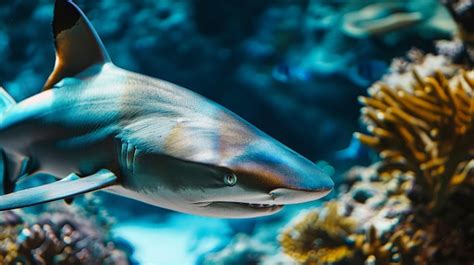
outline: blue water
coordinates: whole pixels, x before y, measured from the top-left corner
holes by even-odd
[[[323,167],[339,183],[343,172],[353,165],[367,164],[370,160],[367,150],[352,138],[352,133],[360,129],[357,96],[367,94],[366,88],[387,72],[392,58],[405,55],[412,46],[430,49],[433,40],[449,36],[449,31],[423,24],[438,15],[428,10],[439,8],[436,1],[407,1],[406,12],[421,12],[423,23],[375,35],[359,35],[346,29],[348,14],[356,14],[359,10],[375,1],[340,1],[306,0],[288,1],[192,0],[128,1],[110,0],[94,1],[76,0],[78,4],[88,16],[102,39],[114,63],[126,69],[167,80],[195,91],[227,107],[267,133]],[[209,253],[217,252],[229,245],[238,234],[246,234],[278,251],[277,237],[280,230],[298,213],[322,203],[316,202],[290,207],[275,216],[237,221],[200,217],[173,212],[110,195],[99,194],[107,211],[117,220],[110,230],[114,238],[123,240],[133,248],[133,260],[144,265],[167,264],[209,264]],[[53,5],[51,0],[0,1],[0,81],[15,99],[19,101],[39,92],[54,64],[54,49],[50,27]],[[326,200],[336,195],[331,194]]]

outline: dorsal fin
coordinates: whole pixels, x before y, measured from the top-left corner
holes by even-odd
[[[110,61],[109,55],[105,49],[103,44],[93,27],[81,10],[70,0],[56,0],[54,8],[54,17],[52,25],[56,52],[56,60],[53,72],[50,75],[43,88],[45,90],[49,89],[65,77],[71,77],[76,75],[88,68],[96,64],[103,64]]]

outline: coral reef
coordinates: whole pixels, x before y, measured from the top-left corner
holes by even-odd
[[[459,48],[457,49],[462,52],[467,62],[471,64],[474,63],[474,2],[471,0],[442,0],[441,2],[446,6],[453,18],[456,22],[458,26],[458,33],[456,38],[452,42],[456,44]]]
[[[3,212],[0,216],[0,264],[117,264],[134,264],[129,258],[129,254],[116,247],[110,237],[108,226],[104,225],[104,221],[97,217],[96,213],[87,211],[82,208],[71,206],[66,207],[55,204],[45,213],[38,215],[19,210]]]
[[[299,262],[306,264],[330,264],[339,262],[353,256],[354,254],[347,244],[347,238],[354,233],[356,222],[351,218],[339,214],[339,205],[335,202],[331,202],[326,205],[325,211],[320,212],[313,211],[305,215],[303,219],[299,220],[292,226],[286,229],[281,233],[280,238],[281,245],[284,252]]]
[[[407,256],[408,250],[398,251],[400,245],[395,242],[401,234],[392,238],[391,233],[411,210],[409,200],[401,192],[409,187],[410,179],[401,174],[388,181],[378,178],[377,165],[367,168],[357,167],[348,172],[346,186],[342,188],[339,198],[335,201],[330,201],[322,209],[315,209],[297,218],[295,223],[290,224],[280,235],[280,241],[283,252],[303,264],[361,264],[365,262],[369,264],[399,264],[400,256]]]
[[[474,190],[473,161],[473,141],[474,131],[473,127],[474,107],[474,71],[465,71],[461,66],[449,76],[439,71],[427,76],[421,76],[415,69],[411,71],[413,81],[402,87],[390,87],[382,83],[375,84],[369,91],[370,97],[360,99],[365,106],[363,110],[364,120],[371,135],[356,134],[362,142],[378,151],[382,161],[377,171],[381,178],[391,179],[397,171],[413,176],[413,183],[406,194],[410,200],[412,207],[412,213],[406,217],[396,229],[391,239],[403,245],[418,246],[412,259],[418,262],[439,262],[458,264],[474,260],[472,243],[474,238],[473,230],[462,234],[454,227],[471,227],[473,218],[473,207],[464,205],[464,201],[470,201]],[[407,238],[422,237],[422,242],[414,243],[407,243]],[[410,259],[404,258],[406,265]],[[400,250],[408,247],[399,247]]]
[[[405,54],[413,45],[431,52],[433,39],[450,36],[455,27],[442,5],[433,0],[377,1],[373,0],[325,1],[320,0],[274,1],[147,0],[131,1],[104,0],[100,1],[75,0],[91,18],[116,65],[171,81],[192,89],[224,105],[311,159],[330,159],[330,153],[346,145],[357,126],[358,106],[356,99],[365,89],[389,70],[389,74],[383,77],[385,89],[392,92],[388,98],[403,106],[395,108],[417,119],[427,111],[416,105],[417,111],[413,114],[403,98],[417,99],[419,81],[444,89],[442,78],[455,85],[457,79],[467,88],[460,67],[464,67],[467,73],[473,64],[472,17],[472,0],[442,0],[460,29],[455,39],[436,41],[437,55],[426,55],[415,49],[409,51],[408,59],[395,59],[389,67],[391,58]],[[298,217],[284,232],[285,252],[302,263],[327,263],[376,264],[438,261],[446,263],[445,257],[470,257],[472,246],[472,216],[465,213],[473,212],[468,203],[458,203],[471,200],[471,166],[467,143],[459,150],[449,145],[455,142],[459,147],[461,138],[468,140],[471,131],[461,132],[472,125],[466,119],[466,105],[453,106],[443,101],[443,106],[434,103],[436,111],[448,109],[446,113],[427,112],[441,121],[434,123],[424,121],[429,126],[435,124],[447,129],[434,138],[424,125],[412,124],[391,113],[386,115],[397,119],[394,123],[383,121],[386,126],[405,128],[417,144],[411,149],[404,148],[404,142],[380,138],[380,147],[390,146],[410,163],[404,164],[396,161],[395,153],[381,151],[382,161],[368,168],[358,167],[350,171],[335,205],[329,204],[321,211]],[[0,1],[0,61],[0,81],[18,101],[39,91],[54,63],[54,52],[50,31],[53,1],[48,0]],[[34,217],[30,213],[4,212],[0,226],[0,264],[11,262],[21,255],[20,235],[22,230],[31,237],[43,234],[49,236],[40,247],[28,250],[30,254],[44,253],[50,243],[62,245],[73,241],[69,254],[57,258],[76,258],[96,250],[79,250],[83,238],[98,232],[82,231],[81,217],[90,216],[101,230],[99,238],[93,238],[100,255],[123,255],[108,248],[108,220],[98,217],[100,208],[92,206],[88,213],[56,213]],[[229,242],[220,234],[220,239],[226,247],[206,255],[205,262],[228,263],[238,260],[254,261],[261,264],[290,264],[289,257],[276,255],[275,233],[287,220],[283,218],[269,223],[268,219],[255,220],[252,226],[239,221],[234,233],[247,233],[251,238],[242,236]],[[150,216],[154,227],[168,217],[168,212],[108,196],[107,208],[120,218],[135,221],[135,216]],[[325,233],[322,223],[334,220],[358,220],[340,234]],[[381,87],[374,87],[371,95],[362,101],[377,101],[386,104]],[[367,139],[376,139],[383,128],[371,123]],[[367,113],[387,112],[368,106],[364,109],[365,121],[370,121]],[[285,209],[284,213],[288,219],[298,210]],[[421,151],[427,160],[410,159]],[[420,181],[420,172],[433,182]],[[317,247],[321,246],[332,253],[324,253]],[[72,241],[69,233],[80,236]],[[339,160],[336,169],[344,168]],[[399,132],[385,129],[395,136]],[[355,150],[353,157],[363,156]],[[305,240],[305,244],[294,246],[301,240]]]
[[[391,74],[400,77],[387,76],[384,81],[404,80],[405,86],[390,86],[382,81],[375,84],[369,89],[369,97],[359,98],[365,107],[361,110],[370,135],[357,133],[355,137],[379,153],[381,161],[370,168],[354,168],[348,175],[346,192],[342,191],[338,201],[345,217],[357,220],[357,225],[348,231],[344,224],[333,222],[346,232],[336,245],[335,250],[344,249],[345,253],[325,251],[324,244],[330,244],[335,240],[321,235],[320,229],[327,234],[334,229],[321,226],[317,212],[309,212],[301,222],[289,227],[282,234],[282,245],[283,251],[300,262],[307,264],[339,264],[343,262],[375,264],[463,264],[474,261],[474,232],[472,228],[474,217],[472,206],[464,205],[463,201],[471,201],[474,190],[473,162],[474,138],[473,118],[474,112],[474,73],[455,66],[442,68],[450,75],[424,68],[419,72],[415,69],[426,62],[421,58],[416,62],[398,69]],[[326,206],[327,211],[334,211],[333,201]],[[301,253],[312,253],[311,259]],[[428,61],[437,57],[427,56]]]
[[[11,264],[15,260],[18,255],[19,247],[15,241],[17,234],[15,227],[23,221],[20,216],[13,212],[8,211],[2,214],[0,226],[1,227],[0,234],[0,264]]]
[[[391,175],[392,171],[397,170],[410,173],[416,176],[416,189],[425,194],[416,194],[426,203],[427,207],[439,209],[446,202],[446,198],[457,187],[467,181],[474,163],[471,156],[473,130],[472,125],[472,119],[474,115],[474,71],[461,73],[450,79],[440,72],[436,72],[434,76],[423,78],[415,70],[413,74],[416,81],[410,88],[391,88],[381,83],[373,86],[369,91],[370,97],[361,97],[361,102],[366,106],[363,110],[365,122],[373,136],[361,134],[356,135],[360,141],[378,151],[383,160],[383,164],[380,169],[381,174]]]
[[[368,89],[368,96],[359,99],[362,104],[362,120],[367,129],[367,133],[356,133],[355,138],[378,153],[380,161],[369,167],[357,167],[348,172],[345,182],[336,201],[328,203],[321,212],[311,211],[281,233],[282,251],[302,264],[398,264],[402,265],[423,264],[471,264],[474,260],[474,207],[467,202],[474,200],[474,159],[474,72],[468,63],[460,64],[457,56],[424,54],[419,50],[412,49],[406,58],[393,60],[389,73]],[[330,231],[322,228],[318,216],[331,208],[338,204],[340,218],[349,218],[356,221],[354,227],[346,232],[333,248],[345,248],[344,257],[338,252],[324,252],[326,244],[331,244],[335,240],[321,235]],[[315,259],[307,259],[307,253],[312,253]],[[315,256],[322,252],[327,256]],[[342,230],[345,225],[338,224]]]

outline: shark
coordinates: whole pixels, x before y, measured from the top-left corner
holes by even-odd
[[[0,140],[2,164],[0,207],[1,211],[61,200],[71,201],[76,195],[101,190],[156,206],[190,214],[226,218],[245,218],[263,216],[278,212],[286,205],[307,202],[322,198],[333,189],[334,184],[330,177],[310,161],[250,124],[226,108],[192,91],[169,82],[125,70],[113,64],[101,40],[90,22],[77,5],[70,0],[55,0],[52,26],[56,55],[55,65],[41,92],[17,103],[4,89],[0,88]],[[41,173],[54,176],[56,181],[16,191],[16,183]]]

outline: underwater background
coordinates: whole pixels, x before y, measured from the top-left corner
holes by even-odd
[[[474,264],[474,136],[474,2],[470,0],[395,0],[391,1],[331,0],[139,0],[135,1],[113,0],[90,1],[76,0],[98,32],[115,64],[126,69],[167,80],[195,91],[221,104],[316,163],[335,179],[336,189],[320,201],[287,207],[281,212],[267,217],[237,220],[200,217],[170,211],[100,192],[79,197],[70,205],[61,202],[0,213],[0,264],[173,264]],[[18,101],[39,92],[54,64],[54,49],[50,27],[54,2],[50,0],[0,1],[0,83]],[[37,183],[25,182],[23,188]]]

